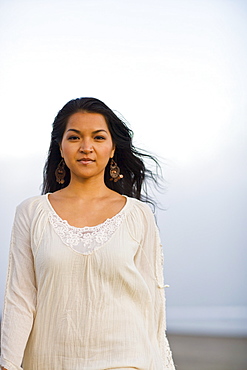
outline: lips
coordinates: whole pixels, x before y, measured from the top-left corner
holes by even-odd
[[[89,164],[94,162],[96,161],[90,158],[82,158],[77,161],[79,162],[86,165],[87,164]]]

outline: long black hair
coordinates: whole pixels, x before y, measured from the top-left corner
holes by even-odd
[[[127,126],[125,122],[121,119],[106,105],[98,99],[85,97],[71,100],[59,111],[53,123],[53,129],[51,135],[51,140],[47,160],[44,168],[42,194],[59,190],[67,186],[70,181],[70,172],[65,164],[66,175],[64,184],[60,184],[56,182],[55,171],[61,159],[60,146],[66,127],[69,117],[73,114],[79,112],[98,113],[104,116],[110,132],[115,147],[114,160],[118,165],[123,176],[118,182],[110,181],[110,160],[105,168],[104,180],[107,187],[121,194],[141,200],[153,203],[147,191],[147,181],[150,180],[154,185],[158,184],[159,175],[158,174],[160,167],[156,157],[149,154],[134,147],[132,142],[133,136],[133,131]],[[145,159],[150,160],[155,164],[155,170],[148,169],[144,162]]]

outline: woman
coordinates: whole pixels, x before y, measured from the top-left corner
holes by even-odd
[[[3,369],[14,370],[23,368],[27,370],[82,370],[131,369],[148,370],[175,369],[165,334],[165,310],[162,259],[162,251],[156,225],[150,208],[140,200],[143,181],[148,177],[155,180],[155,176],[145,168],[141,154],[132,146],[132,132],[102,101],[92,98],[80,98],[68,102],[59,112],[54,121],[49,152],[44,172],[43,194],[24,201],[17,209],[12,235],[2,328],[2,350],[1,365]]]

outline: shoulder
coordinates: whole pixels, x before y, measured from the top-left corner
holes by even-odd
[[[21,202],[17,207],[17,208],[21,210],[22,209],[28,209],[34,207],[39,204],[44,202],[44,198],[46,198],[46,195],[38,195],[26,199]]]
[[[129,212],[135,212],[142,216],[142,217],[149,218],[154,218],[154,215],[149,205],[146,203],[137,199],[129,197],[127,197],[127,201],[129,205]]]
[[[46,211],[47,205],[46,196],[41,195],[39,196],[35,196],[27,199],[23,201],[16,207],[16,211],[14,221],[13,229],[20,234],[17,235],[22,235],[27,232],[35,225],[37,220],[43,215],[47,213]]]
[[[24,215],[28,216],[28,215],[32,217],[33,214],[37,211],[42,208],[44,208],[44,204],[45,206],[47,202],[46,199],[46,195],[37,195],[39,196],[34,196],[26,199],[19,204],[16,208],[16,213],[17,217],[19,215],[25,216]]]
[[[133,238],[138,241],[141,241],[145,239],[145,237],[149,236],[153,237],[157,232],[157,226],[155,218],[150,206],[146,203],[136,199],[128,197],[127,200],[126,218],[127,224],[128,229]]]
[[[127,200],[127,206],[126,213],[127,221],[135,228],[146,229],[150,227],[152,227],[157,224],[156,223],[154,215],[150,207],[147,203],[141,201],[134,198],[128,197]]]

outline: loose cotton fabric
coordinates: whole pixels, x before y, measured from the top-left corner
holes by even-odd
[[[151,209],[145,203],[126,196],[126,204],[118,214],[99,225],[93,227],[77,228],[70,225],[59,217],[52,207],[47,194],[28,199],[18,206],[13,227],[2,324],[1,347],[1,365],[10,370],[92,370],[125,369],[152,370],[175,369],[165,331],[165,306],[162,252],[159,235]]]

